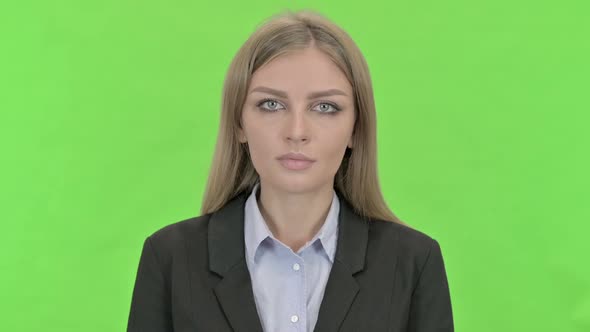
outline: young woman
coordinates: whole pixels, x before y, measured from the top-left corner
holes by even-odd
[[[381,194],[377,174],[375,106],[368,67],[362,54],[348,34],[321,14],[305,10],[278,14],[263,23],[241,47],[230,66],[225,82],[219,135],[200,216],[174,223],[155,232],[145,240],[133,292],[127,331],[140,332],[191,331],[372,331],[396,332],[407,331],[454,331],[449,289],[441,249],[437,241],[400,221],[389,209]]]

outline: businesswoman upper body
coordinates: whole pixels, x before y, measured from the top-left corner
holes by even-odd
[[[145,239],[133,292],[127,332],[268,331],[391,331],[454,331],[450,295],[441,249],[438,242],[429,236],[406,225],[389,210],[381,194],[377,175],[375,106],[368,68],[360,50],[345,32],[322,15],[307,10],[276,15],[258,28],[240,49],[231,64],[225,81],[219,135],[200,215],[162,228]]]

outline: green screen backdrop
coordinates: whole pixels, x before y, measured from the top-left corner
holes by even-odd
[[[198,215],[218,129],[222,84],[228,65],[239,47],[262,20],[281,9],[311,8],[322,12],[349,32],[366,56],[373,80],[377,105],[379,173],[386,201],[399,217],[440,242],[446,264],[457,331],[590,331],[590,244],[589,145],[590,7],[587,1],[506,0],[392,1],[115,1],[2,1],[0,5],[0,72],[2,232],[0,243],[0,331],[123,331],[126,327],[135,276],[144,238],[165,225]]]

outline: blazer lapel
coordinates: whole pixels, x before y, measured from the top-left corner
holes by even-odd
[[[230,201],[221,209],[212,214],[209,223],[208,235],[209,265],[210,270],[224,277],[214,288],[214,292],[233,330],[237,332],[259,332],[263,331],[256,307],[251,281],[245,258],[244,227],[244,205],[247,198],[246,194],[242,193]]]
[[[209,222],[208,236],[209,264],[210,270],[218,274],[224,278],[214,287],[214,292],[232,328],[237,332],[263,331],[262,326],[256,307],[250,276],[245,259],[244,226],[244,205],[249,193],[241,193],[229,202],[221,209],[213,213]],[[338,219],[339,227],[335,257],[327,282],[314,331],[328,332],[337,331],[347,314],[360,288],[354,274],[360,271],[364,268],[366,250],[368,239],[368,222],[354,212],[353,207],[345,200],[343,195],[338,193],[340,200],[340,210]]]
[[[338,193],[340,200],[339,227],[337,244],[334,262],[329,275],[314,331],[329,332],[338,331],[352,304],[360,288],[354,274],[363,270],[368,239],[368,222],[359,215],[355,213],[353,207],[345,200],[344,196]]]

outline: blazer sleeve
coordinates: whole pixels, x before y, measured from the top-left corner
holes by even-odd
[[[133,291],[130,310],[127,327],[127,332],[173,332],[170,302],[170,289],[158,260],[158,258],[150,236],[144,242],[136,277]]]
[[[429,252],[412,295],[408,325],[408,332],[454,332],[454,327],[449,288],[443,259],[440,246],[436,240],[432,239]]]

